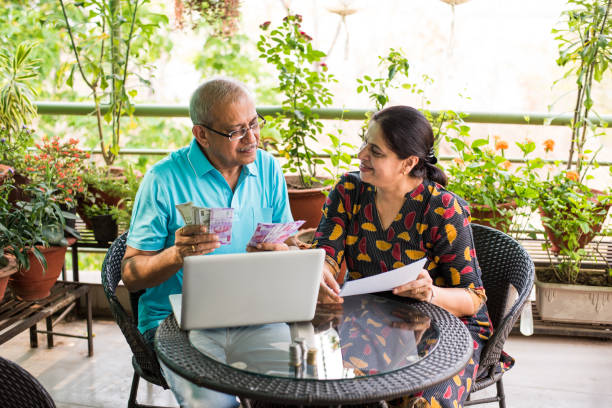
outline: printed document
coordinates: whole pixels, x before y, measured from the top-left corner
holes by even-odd
[[[424,258],[405,266],[386,272],[374,276],[348,281],[344,284],[339,294],[341,297],[385,291],[392,289],[415,279],[421,271],[427,259],[428,258]]]

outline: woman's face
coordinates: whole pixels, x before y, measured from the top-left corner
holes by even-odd
[[[358,158],[361,162],[359,168],[362,180],[377,187],[393,187],[406,178],[413,166],[410,165],[411,158],[405,159],[400,159],[390,148],[384,136],[380,125],[375,121],[371,121],[365,137],[365,141],[358,154]]]

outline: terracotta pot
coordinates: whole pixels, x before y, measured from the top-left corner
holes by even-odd
[[[513,210],[517,208],[517,204],[514,200],[510,202],[498,204],[494,210],[489,205],[477,205],[479,204],[470,205],[470,211],[473,223],[490,227],[507,233],[510,227],[512,218],[509,219],[503,216],[501,211]]]
[[[64,265],[66,251],[67,247],[55,246],[46,248],[42,247],[37,247],[43,254],[47,263],[47,268],[46,272],[38,260],[30,250],[29,254],[30,268],[27,270],[21,270],[12,276],[10,280],[10,284],[13,291],[16,295],[25,300],[37,300],[45,298],[50,295],[50,290],[58,279]]]
[[[326,197],[323,193],[324,190],[330,191],[332,186],[307,188],[301,189],[290,187],[292,186],[299,185],[297,176],[286,176],[291,211],[294,219],[306,221],[301,228],[317,228],[321,219],[323,205],[325,201]]]
[[[590,226],[591,230],[587,233],[582,233],[578,239],[579,248],[582,248],[592,241],[594,237],[601,229],[611,205],[609,204],[605,206],[597,206],[597,210],[605,209],[606,215],[603,215],[600,220],[596,221]],[[567,245],[567,240],[557,234],[544,224],[543,226],[544,230],[548,237],[551,243],[551,251],[558,254],[561,250],[561,246]],[[542,216],[549,217],[549,216],[545,209],[540,207],[539,211]],[[598,190],[591,189],[592,192],[598,195],[604,193]],[[565,220],[569,217],[569,210],[562,216]]]
[[[9,263],[4,267],[0,269],[0,303],[4,296],[9,278],[12,275],[18,271],[15,258],[11,255],[5,254],[8,259]]]

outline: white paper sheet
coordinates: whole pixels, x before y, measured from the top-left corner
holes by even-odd
[[[340,297],[362,294],[372,293],[389,290],[415,279],[422,270],[427,258],[423,258],[408,265],[383,273],[373,276],[354,280],[346,282],[339,293]]]

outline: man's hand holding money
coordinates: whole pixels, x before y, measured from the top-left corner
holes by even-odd
[[[181,264],[184,257],[188,256],[208,254],[221,246],[219,238],[215,233],[208,233],[208,227],[203,225],[187,225],[175,231],[175,246],[181,259]]]
[[[301,220],[287,223],[258,223],[256,230],[247,245],[247,252],[270,251],[285,251],[291,249],[298,249],[298,243],[292,235],[296,233],[298,228],[305,222]]]

